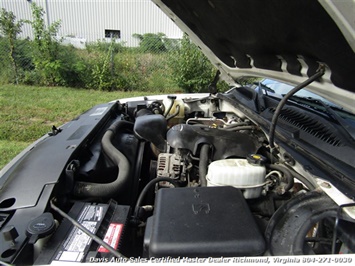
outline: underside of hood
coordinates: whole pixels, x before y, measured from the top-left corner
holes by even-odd
[[[308,89],[338,104],[351,111],[355,110],[353,106],[355,89],[354,80],[355,59],[354,14],[355,5],[353,0],[337,1],[295,0],[289,1],[271,0],[267,1],[257,0],[159,0],[153,1],[200,47],[207,56],[220,70],[224,79],[231,84],[240,76],[254,76],[269,77],[291,83],[299,83],[315,73],[321,64],[325,64],[327,69],[326,74],[321,80],[312,84]]]

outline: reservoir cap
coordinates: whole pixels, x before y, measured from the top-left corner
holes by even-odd
[[[46,212],[36,218],[29,223],[27,227],[26,236],[30,237],[29,244],[33,244],[40,238],[46,237],[54,232],[56,225],[52,214],[48,212]]]
[[[250,154],[247,156],[247,160],[249,164],[257,166],[261,166],[265,165],[265,164],[267,160],[267,158],[259,154]]]

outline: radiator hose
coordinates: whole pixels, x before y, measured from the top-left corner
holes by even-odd
[[[109,183],[100,183],[84,182],[80,181],[75,184],[73,192],[75,196],[82,197],[112,197],[121,191],[129,177],[130,165],[128,160],[112,143],[113,138],[115,137],[116,133],[124,129],[133,129],[133,123],[124,120],[120,120],[112,124],[108,129],[104,135],[102,139],[102,146],[103,150],[108,157],[117,165],[118,169],[118,176],[113,182]]]
[[[207,185],[207,179],[206,179],[208,168],[209,157],[209,153],[210,145],[208,144],[203,144],[200,151],[199,170],[200,184],[202,187],[206,187]]]

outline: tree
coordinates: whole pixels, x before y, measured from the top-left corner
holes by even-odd
[[[0,31],[3,36],[8,40],[9,50],[9,58],[11,62],[15,75],[15,83],[18,84],[18,69],[17,64],[15,58],[15,44],[17,37],[18,34],[21,33],[21,28],[23,24],[23,23],[22,19],[16,22],[16,16],[10,11],[6,11],[3,7],[0,14]]]
[[[33,21],[27,21],[32,27],[34,34],[34,46],[35,48],[33,61],[36,69],[40,75],[45,85],[57,85],[55,84],[66,85],[62,84],[64,81],[60,74],[63,67],[65,67],[61,61],[59,55],[59,44],[56,38],[61,22],[59,21],[55,21],[50,25],[46,26],[43,16],[45,12],[44,12],[43,8],[32,2],[31,7],[32,11]]]

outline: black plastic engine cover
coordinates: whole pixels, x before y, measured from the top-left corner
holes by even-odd
[[[219,129],[202,127],[195,125],[179,124],[172,127],[167,133],[167,142],[171,147],[179,149],[187,149],[192,151],[196,156],[199,144],[209,144],[214,146],[213,160],[220,159],[224,159],[230,157],[245,157],[251,153],[255,153],[258,147],[258,144],[255,137],[244,133],[237,132],[223,131]]]
[[[149,219],[145,235],[145,249],[149,257],[164,257],[168,256],[175,257],[183,256],[190,257],[249,256],[261,255],[265,249],[265,241],[244,199],[240,190],[232,187],[201,187],[197,188],[172,188],[160,189],[157,194],[156,198],[154,215]]]

